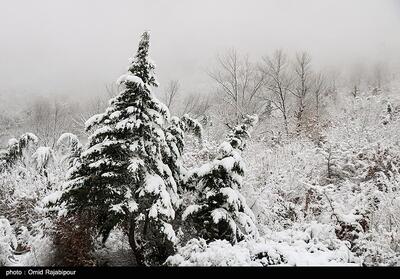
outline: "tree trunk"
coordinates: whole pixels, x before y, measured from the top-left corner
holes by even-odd
[[[129,226],[129,233],[128,238],[129,236],[129,242],[131,249],[132,249],[135,256],[136,262],[138,266],[145,266],[143,254],[141,250],[140,244],[138,243],[137,242],[135,231],[136,229],[136,224],[133,216],[131,218]]]
[[[289,136],[288,123],[287,117],[285,113],[283,116],[284,116],[284,123],[286,135],[288,137]]]

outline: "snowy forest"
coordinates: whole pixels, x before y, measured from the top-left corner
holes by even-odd
[[[160,84],[156,64],[151,58],[154,36],[144,30],[136,45],[129,46],[133,57],[126,57],[126,71],[94,98],[61,99],[36,97],[26,101],[21,94],[11,98],[0,94],[0,266],[259,266],[400,266],[400,71],[389,61],[359,64],[339,69],[327,69],[316,66],[311,52],[300,50],[294,52],[278,49],[255,60],[233,47],[220,53],[204,73],[212,87],[207,93],[188,94],[182,90],[181,80],[176,79]]]

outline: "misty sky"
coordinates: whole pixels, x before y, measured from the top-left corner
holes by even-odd
[[[303,49],[309,50],[318,65],[344,65],[360,61],[373,61],[387,59],[400,62],[400,0],[241,0],[149,0],[145,1],[121,0],[0,0],[0,94],[18,92],[41,94],[55,94],[92,95],[105,90],[105,85],[114,82],[126,69],[129,58],[135,53],[140,35],[144,30],[151,30],[151,55],[157,66],[157,76],[162,85],[172,78],[180,80],[186,92],[206,91],[208,79],[204,70],[211,65],[217,52],[223,52],[225,48],[234,47],[255,59],[281,47],[291,52]]]

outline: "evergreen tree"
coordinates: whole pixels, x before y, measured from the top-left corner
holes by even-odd
[[[218,157],[210,163],[204,165],[188,174],[187,183],[188,187],[193,187],[197,194],[194,204],[187,207],[182,216],[184,220],[194,227],[198,235],[208,241],[212,241],[218,239],[224,239],[229,241],[233,244],[247,237],[255,237],[259,234],[254,223],[255,219],[251,210],[247,205],[245,199],[238,191],[241,187],[244,173],[244,163],[241,156],[241,152],[244,148],[251,129],[257,121],[257,116],[246,116],[243,123],[233,128],[229,134],[226,141],[221,144]]]
[[[67,189],[63,195],[61,201],[65,201],[69,211],[73,213],[88,210],[92,211],[97,218],[97,224],[105,242],[111,230],[118,224],[129,224],[129,240],[136,257],[138,264],[149,265],[160,265],[174,250],[174,243],[176,236],[171,224],[175,216],[175,209],[179,203],[177,192],[177,186],[173,173],[168,162],[168,158],[179,154],[172,155],[176,150],[171,149],[166,136],[166,128],[169,118],[169,110],[155,98],[151,90],[151,86],[158,86],[154,74],[155,66],[148,57],[149,43],[149,35],[146,31],[142,36],[136,56],[131,61],[127,74],[120,77],[117,83],[123,86],[123,90],[114,98],[110,100],[110,105],[104,113],[91,117],[86,124],[86,129],[93,132],[89,138],[88,146],[81,154],[79,162],[71,169]]]

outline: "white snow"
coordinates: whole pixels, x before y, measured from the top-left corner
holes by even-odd
[[[110,210],[116,213],[123,214],[124,212],[124,210],[122,208],[123,204],[121,203],[119,204],[112,205]]]
[[[80,142],[77,136],[71,133],[63,133],[59,138],[57,141],[56,146],[59,146],[64,143],[62,142],[67,142],[68,145],[74,145],[81,146]]]
[[[14,138],[12,138],[8,140],[8,146],[10,147],[18,144],[18,140]]]
[[[211,213],[212,218],[214,223],[217,224],[222,220],[227,220],[229,218],[229,214],[228,213],[225,209],[221,208],[216,208],[218,209],[214,209]]]
[[[144,186],[145,191],[151,194],[159,194],[160,192],[162,187],[165,187],[163,179],[158,175],[147,175],[145,182],[145,188]]]
[[[130,165],[128,166],[128,170],[133,173],[134,173],[142,166],[144,166],[144,161],[141,159],[137,158],[133,157],[135,158],[131,158],[129,162],[130,162]]]
[[[163,222],[163,225],[162,232],[166,235],[167,239],[174,243],[176,243],[178,239],[177,238],[174,230],[171,224],[169,224],[165,222]]]
[[[130,213],[137,211],[138,207],[138,206],[137,202],[132,199],[128,201],[128,208],[129,212],[132,212]]]
[[[55,204],[61,197],[62,195],[62,191],[56,191],[52,193],[43,198],[42,201],[43,205],[46,206],[51,204]]]
[[[134,83],[138,85],[136,86],[144,87],[144,84],[141,78],[136,76],[129,73],[127,73],[123,75],[116,81],[117,85],[119,85],[129,83]]]
[[[54,160],[54,152],[50,147],[46,147],[42,146],[38,148],[32,156],[36,163],[36,167],[39,169],[42,169],[46,167],[48,163],[52,160]]]
[[[201,205],[193,204],[191,205],[190,205],[186,208],[182,214],[182,219],[184,220],[190,215],[200,210],[202,207]]]
[[[86,129],[90,129],[93,126],[99,123],[100,120],[103,119],[104,115],[105,114],[102,113],[94,115],[88,119],[85,123],[85,127]]]

